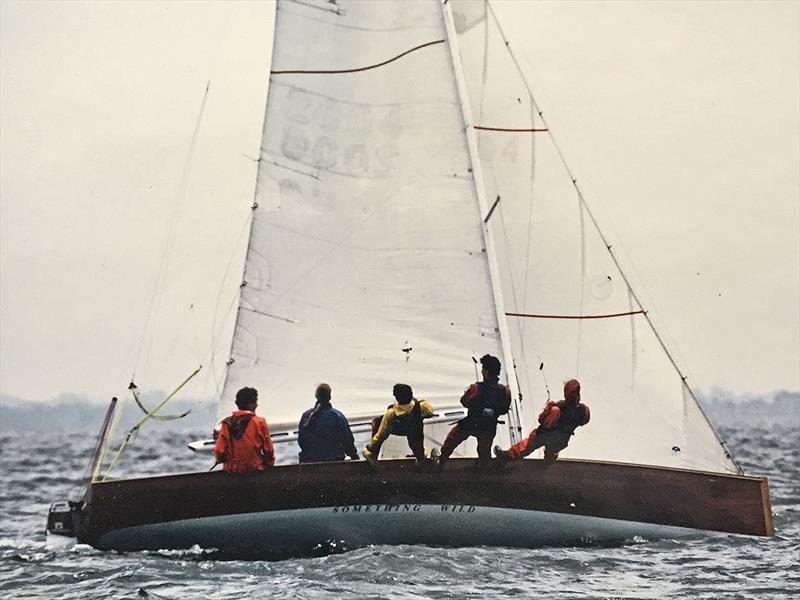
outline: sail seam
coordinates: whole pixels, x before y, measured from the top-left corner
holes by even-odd
[[[445,39],[441,39],[422,44],[408,50],[396,56],[379,63],[363,67],[347,69],[329,70],[274,70],[270,71],[271,75],[304,74],[344,74],[361,72],[381,67],[393,62],[409,54],[427,47],[444,43]]]
[[[641,314],[645,315],[647,311],[641,310],[633,311],[619,313],[596,315],[557,315],[541,314],[521,313],[505,312],[506,316],[530,318],[559,319],[600,319],[620,317]]]
[[[513,132],[517,133],[526,132],[531,132],[535,133],[542,132],[547,132],[550,130],[546,128],[505,128],[482,126],[474,125],[473,128],[477,130],[485,131],[506,132]]]

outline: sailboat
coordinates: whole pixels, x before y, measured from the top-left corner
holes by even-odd
[[[767,479],[745,476],[703,412],[696,395],[663,338],[567,164],[490,3],[453,0],[393,1],[277,0],[273,51],[249,241],[218,421],[231,413],[236,390],[254,385],[276,443],[294,441],[298,419],[319,380],[331,383],[336,403],[359,432],[386,408],[394,382],[407,382],[437,410],[424,429],[428,448],[437,447],[465,410],[457,401],[463,388],[475,380],[474,357],[489,353],[501,358],[503,382],[513,390],[513,405],[495,441],[505,448],[533,429],[539,408],[561,381],[578,377],[593,417],[553,465],[535,456],[502,467],[475,470],[475,442],[462,444],[442,472],[417,469],[402,445],[385,444],[377,469],[361,461],[281,465],[249,476],[210,472],[92,481],[82,499],[52,505],[47,529],[105,550],[181,549],[197,545],[238,556],[280,556],[373,544],[494,545],[525,547],[622,542],[634,538],[683,538],[706,531],[765,536],[773,534]],[[191,445],[196,452],[211,448],[213,440]]]

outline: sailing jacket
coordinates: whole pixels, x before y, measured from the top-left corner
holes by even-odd
[[[461,404],[468,409],[467,417],[459,421],[459,425],[462,430],[473,434],[492,430],[496,428],[498,418],[502,415],[508,413],[511,402],[511,394],[509,388],[499,383],[482,381],[474,383],[466,389],[461,399]]]
[[[224,470],[231,473],[241,473],[255,471],[263,471],[266,466],[272,466],[274,462],[274,450],[268,426],[264,418],[256,415],[253,411],[237,410],[229,417],[223,420],[215,445],[215,455],[217,462],[222,462]]]
[[[433,416],[434,411],[426,399],[418,400],[414,398],[410,403],[402,404],[396,402],[388,408],[383,417],[379,427],[372,440],[371,444],[384,441],[390,434],[401,435],[413,438],[422,438],[422,419]],[[415,418],[414,411],[418,405],[417,413],[419,418]]]
[[[538,418],[540,424],[538,432],[555,431],[568,435],[572,435],[577,427],[587,424],[590,418],[590,411],[588,405],[580,403],[580,384],[575,380],[571,380],[565,383],[564,394],[565,399],[557,403],[548,401]]]
[[[343,461],[346,455],[357,459],[358,455],[348,420],[340,411],[327,404],[321,407],[309,424],[309,417],[315,408],[309,409],[303,413],[299,425],[298,442],[300,447],[299,462]]]

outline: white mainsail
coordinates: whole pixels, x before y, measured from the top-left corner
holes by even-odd
[[[493,226],[506,245],[500,247],[506,310],[511,314],[536,316],[510,316],[510,327],[529,424],[547,397],[547,383],[555,401],[561,398],[561,383],[573,377],[580,378],[584,400],[592,407],[592,422],[577,432],[563,456],[737,473],[737,467],[728,455],[695,400],[685,380],[650,325],[652,306],[642,306],[617,264],[618,254],[594,223],[593,215],[536,105],[516,56],[488,2],[451,1],[459,34],[459,47],[470,91],[487,196],[501,199]]]
[[[301,411],[313,405],[314,386],[323,380],[332,386],[334,404],[351,418],[380,414],[392,400],[391,389],[395,382],[409,382],[418,397],[428,398],[437,410],[456,405],[462,390],[476,378],[472,356],[503,355],[478,201],[442,11],[438,2],[337,2],[301,0],[278,2],[271,76],[263,133],[252,227],[229,367],[218,416],[230,414],[236,389],[248,385],[259,389],[260,411],[274,428],[296,427]]]

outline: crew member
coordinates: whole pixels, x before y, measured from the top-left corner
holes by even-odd
[[[220,430],[215,443],[215,455],[217,463],[223,463],[224,470],[231,473],[242,473],[254,471],[263,471],[265,467],[274,465],[274,450],[268,426],[265,419],[255,414],[255,410],[258,405],[258,394],[256,388],[244,387],[237,392],[235,401],[238,408],[233,414],[222,421]]]
[[[501,364],[498,358],[487,354],[480,358],[483,381],[474,383],[467,388],[460,399],[461,404],[468,409],[467,416],[456,423],[449,433],[442,447],[440,456],[436,457],[436,451],[432,452],[434,460],[438,462],[441,468],[457,446],[471,436],[476,437],[479,463],[487,463],[491,458],[492,442],[495,436],[498,418],[509,411],[511,400],[510,389],[499,383]]]
[[[571,379],[564,385],[564,400],[557,402],[548,401],[538,418],[540,426],[532,431],[528,437],[514,445],[506,451],[498,446],[494,447],[495,456],[503,463],[513,460],[519,460],[541,447],[545,447],[544,456],[546,461],[553,462],[557,459],[559,452],[568,446],[569,440],[577,427],[587,424],[590,418],[589,406],[580,402],[580,384],[576,379]]]
[[[379,426],[373,437],[361,454],[373,465],[377,462],[381,446],[386,439],[391,435],[405,436],[409,446],[418,464],[422,464],[425,460],[423,425],[423,419],[433,416],[434,412],[427,400],[418,400],[414,398],[412,388],[406,384],[399,383],[394,385],[393,392],[395,403],[389,406],[382,418]]]
[[[299,462],[303,463],[308,462],[339,461],[344,460],[346,455],[355,460],[359,459],[358,453],[354,444],[354,438],[348,421],[344,414],[331,406],[331,388],[327,383],[322,383],[317,386],[315,393],[316,402],[314,407],[305,411],[302,416],[299,425],[298,443],[300,447]]]

